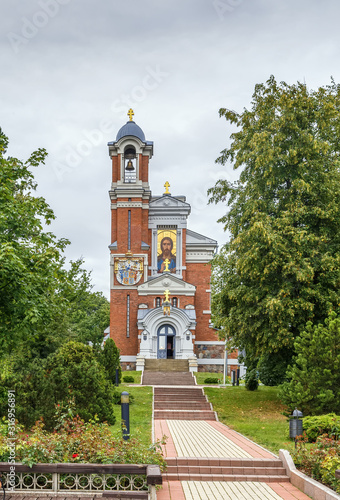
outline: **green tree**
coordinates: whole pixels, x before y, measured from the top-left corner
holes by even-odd
[[[322,322],[332,310],[338,310],[340,299],[340,171],[339,164],[340,142],[340,87],[333,82],[328,86],[309,91],[304,84],[289,85],[276,82],[272,76],[265,84],[256,85],[251,108],[239,113],[222,108],[219,114],[240,129],[231,135],[231,144],[216,161],[224,166],[229,161],[240,171],[239,181],[220,180],[209,190],[210,202],[225,202],[228,208],[227,213],[220,219],[231,238],[213,262],[213,295],[212,310],[214,325],[221,328],[222,336],[227,338],[231,347],[245,348],[248,359],[276,352],[284,354],[294,349],[294,342],[308,321]]]
[[[313,415],[318,415],[333,412],[340,414],[340,319],[333,311],[323,324],[314,325],[309,321],[300,337],[296,339],[295,344],[296,357],[293,365],[288,368],[287,375],[291,380],[281,385],[281,397],[283,401],[292,410],[297,406],[304,414]]]
[[[22,360],[26,363],[33,357],[45,358],[59,347],[63,342],[73,339],[99,346],[102,342],[104,330],[109,323],[109,303],[101,293],[92,291],[91,274],[82,268],[83,262],[81,258],[71,263],[66,270],[63,252],[69,242],[65,239],[57,239],[53,233],[45,230],[55,218],[54,213],[43,197],[33,196],[37,186],[32,172],[32,168],[44,164],[47,153],[43,148],[35,151],[25,163],[13,157],[5,157],[9,141],[0,128],[0,334],[0,359],[14,351],[16,357],[22,352]]]
[[[100,355],[100,360],[106,371],[107,376],[110,381],[115,385],[116,375],[116,369],[120,370],[119,371],[119,384],[121,381],[121,377],[122,375],[120,363],[120,352],[115,343],[110,337],[105,343],[104,347]]]
[[[53,212],[44,199],[32,195],[37,186],[30,169],[44,163],[47,154],[44,149],[40,149],[32,154],[26,163],[12,157],[5,157],[9,141],[0,128],[0,297],[0,348],[2,353],[10,351],[19,341],[38,334],[56,315],[56,308],[60,309],[60,302],[58,298],[58,285],[64,278],[63,264],[64,260],[62,253],[68,243],[67,239],[58,239],[50,232],[44,231],[44,226],[48,226],[54,218]]]

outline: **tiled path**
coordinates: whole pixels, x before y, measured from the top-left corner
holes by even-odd
[[[169,437],[166,444],[163,448],[164,456],[170,457],[206,457],[212,465],[218,466],[218,457],[229,458],[235,457],[240,458],[268,459],[276,456],[221,423],[213,421],[154,420],[155,439],[160,438],[164,435]],[[307,500],[310,498],[288,482],[218,481],[170,481],[164,480],[162,489],[156,494],[158,500],[261,500]]]
[[[163,488],[157,494],[157,500],[239,500],[309,500],[311,499],[289,483],[272,483],[268,484],[263,482],[214,482],[204,481],[200,482],[196,481],[167,481],[163,483]]]

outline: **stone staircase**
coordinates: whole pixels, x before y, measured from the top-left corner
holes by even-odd
[[[196,387],[188,387],[184,388],[176,387],[154,387],[154,419],[169,420],[216,420],[216,415],[203,392],[202,388]]]
[[[189,364],[188,360],[184,359],[146,359],[144,369],[145,371],[164,372],[189,372]]]
[[[166,386],[193,386],[197,383],[194,377],[191,372],[179,372],[175,371],[171,372],[155,371],[146,371],[144,370],[142,378],[142,385],[150,385],[155,386],[159,385]]]
[[[163,480],[174,481],[241,481],[264,482],[290,482],[280,458],[264,459],[266,458],[180,458],[166,458],[168,466],[166,472],[162,474]]]

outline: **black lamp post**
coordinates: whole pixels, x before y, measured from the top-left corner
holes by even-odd
[[[289,428],[289,436],[290,438],[295,440],[295,448],[296,446],[296,437],[302,435],[303,431],[303,420],[302,422],[303,413],[296,408],[295,409],[290,417]]]

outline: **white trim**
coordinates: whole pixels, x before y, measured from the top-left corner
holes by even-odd
[[[199,365],[210,365],[208,364],[215,365],[224,365],[224,359],[222,358],[198,358],[197,361]],[[241,366],[237,359],[229,359],[228,357],[228,365],[234,365]]]
[[[125,355],[127,356],[122,355],[121,357],[120,355],[120,361],[123,362],[136,362],[137,357],[135,356],[129,356]]]
[[[199,358],[197,359],[198,365],[209,365],[207,364],[216,365],[224,365],[224,359],[222,358],[207,358],[201,359]]]
[[[206,345],[225,345],[225,342],[223,341],[195,341],[195,345],[199,344]]]
[[[211,293],[211,289],[206,289],[207,294],[208,293]]]
[[[203,310],[203,314],[211,314],[211,310]]]

